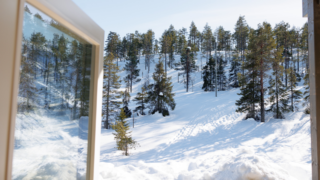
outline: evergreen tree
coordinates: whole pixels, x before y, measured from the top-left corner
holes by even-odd
[[[202,89],[205,91],[214,91],[215,87],[215,70],[216,72],[215,65],[215,61],[213,57],[211,56],[209,59],[209,60],[205,66],[203,68],[203,72],[202,70],[203,76],[203,84]]]
[[[248,53],[246,56],[246,61],[242,64],[242,68],[246,70],[244,74],[238,73],[238,77],[240,86],[240,90],[241,92],[237,95],[241,95],[240,99],[236,101],[236,105],[239,106],[236,111],[236,112],[247,113],[245,119],[252,118],[256,120],[260,119],[259,118],[257,113],[258,109],[257,110],[257,105],[260,101],[260,94],[261,96],[259,85],[260,87],[260,82],[258,76],[259,75],[257,67],[257,63],[256,58],[254,53]],[[255,31],[251,28],[249,35],[249,39],[253,39],[255,35]],[[255,44],[253,42],[252,45],[249,44],[249,46],[252,46]],[[249,47],[249,49],[251,48],[253,47]]]
[[[236,50],[238,50],[240,54],[240,59],[243,64],[245,60],[245,51],[247,48],[247,44],[249,33],[249,28],[247,24],[244,16],[240,16],[235,26],[235,31],[233,35],[233,37],[235,40],[235,46]],[[242,69],[242,74],[244,74],[244,69]]]
[[[275,49],[276,45],[275,41],[273,38],[273,34],[271,26],[269,23],[264,22],[263,25],[259,24],[257,30],[252,32],[249,36],[249,43],[248,48],[252,58],[254,58],[256,62],[255,65],[257,69],[259,76],[260,98],[261,122],[265,122],[265,101],[264,97],[265,93],[264,80],[267,75],[267,71],[271,70],[270,69],[271,61],[271,51]]]
[[[131,117],[132,113],[128,106],[129,106],[130,99],[131,97],[129,91],[126,89],[125,91],[121,93],[122,99],[123,108],[122,108],[124,111],[126,115],[126,117]]]
[[[139,71],[140,71],[137,66],[139,62],[138,58],[137,57],[135,49],[133,44],[132,44],[129,49],[127,61],[124,68],[126,71],[128,75],[126,76],[126,80],[129,82],[130,86],[130,92],[132,92],[132,87],[133,83],[139,82],[142,79],[137,79],[137,78],[139,75]]]
[[[287,69],[288,73],[288,80],[289,98],[291,103],[290,107],[290,111],[295,112],[295,108],[296,109],[298,110],[297,103],[300,102],[298,99],[302,98],[302,92],[298,90],[296,90],[297,80],[294,72],[291,66],[290,69]]]
[[[125,59],[127,55],[127,52],[128,42],[126,38],[127,37],[123,37],[122,41],[121,41],[120,56],[120,62],[121,60],[121,59]]]
[[[202,48],[201,49],[204,54],[206,54],[207,60],[208,62],[210,57],[211,57],[211,53],[213,49],[215,42],[215,38],[213,36],[211,27],[207,24],[206,23],[206,27],[205,25],[202,35],[203,34]]]
[[[237,51],[233,56],[231,63],[231,67],[229,71],[229,85],[232,87],[237,88],[239,87],[238,76],[239,71],[240,73],[241,63],[241,57],[239,57],[239,52]]]
[[[137,95],[133,101],[137,101],[137,103],[135,104],[139,105],[135,108],[134,112],[138,112],[142,115],[146,115],[145,114],[144,110],[146,109],[146,104],[147,92],[144,86],[143,88],[142,86],[141,91],[142,92],[138,92]]]
[[[223,60],[222,57],[217,57],[217,64],[218,62],[217,67],[218,65],[217,70],[217,78],[218,90],[222,91],[225,90],[225,87],[227,83],[227,79],[225,73],[224,68],[226,65],[226,61]]]
[[[273,68],[272,76],[270,76],[269,85],[268,90],[269,88],[269,97],[271,105],[270,109],[267,111],[272,111],[273,113],[273,117],[277,119],[284,119],[284,113],[289,112],[288,97],[287,89],[283,83],[281,79],[282,76],[284,72],[284,67],[280,64],[282,64],[284,60],[282,56],[283,48],[284,47],[280,47],[277,51],[274,52],[273,57],[274,57],[272,61],[272,70]]]
[[[115,59],[116,57],[117,59],[117,67],[118,65],[118,59],[117,55],[118,55],[117,51],[118,47],[119,39],[120,38],[118,34],[115,32],[110,31],[110,33],[109,33],[107,38],[106,43],[107,44],[105,48],[106,53],[112,53]]]
[[[284,58],[284,63],[281,65],[283,65],[285,69],[284,73],[285,83],[286,88],[288,84],[288,77],[287,70],[289,67],[289,63],[291,54],[289,51],[289,38],[290,40],[289,31],[290,26],[289,24],[282,21],[283,22],[277,23],[274,29],[274,33],[276,37],[276,45],[277,49],[281,46],[285,47],[284,48],[283,56]],[[283,81],[283,76],[282,79]]]
[[[168,37],[169,41],[168,50],[169,56],[169,60],[168,64],[170,68],[173,68],[174,60],[175,62],[174,54],[176,46],[177,37],[177,33],[173,26],[174,25],[170,25],[169,29],[165,32],[167,32],[166,36]]]
[[[183,75],[184,78],[183,79],[184,85],[185,83],[186,91],[188,92],[192,81],[191,76],[192,73],[196,71],[198,67],[195,64],[195,56],[193,52],[192,53],[189,47],[185,47],[185,51],[181,54],[181,63],[180,61],[181,66],[180,68],[176,68],[176,69],[183,70],[183,72],[178,74],[180,75],[178,76]]]
[[[185,33],[186,29],[184,28],[183,28],[178,31],[176,47],[176,52],[181,55],[181,54],[184,50],[184,46],[185,47],[187,43],[186,36],[186,31]]]
[[[148,68],[148,74],[150,70],[150,66],[152,58],[153,50],[154,36],[154,32],[152,30],[148,30],[148,32],[147,33],[142,35],[143,48],[143,52],[142,52],[145,56],[145,69]]]
[[[139,145],[132,137],[131,135],[131,131],[129,131],[129,124],[126,119],[127,118],[125,113],[123,109],[122,108],[115,124],[112,125],[112,129],[116,130],[114,131],[116,132],[112,134],[116,137],[114,139],[116,140],[117,148],[118,150],[122,150],[123,151],[123,155],[128,156],[129,156],[129,150],[131,149],[135,149],[135,147]]]
[[[190,30],[189,37],[190,45],[189,45],[191,48],[191,52],[196,53],[194,52],[199,51],[197,44],[197,40],[198,36],[197,37],[198,31],[198,30],[194,22],[192,21],[191,25],[190,26]]]
[[[219,26],[216,30],[215,35],[217,38],[217,49],[218,51],[222,51],[225,50],[226,43],[225,40],[225,31],[223,27],[221,26]]]
[[[117,66],[113,63],[114,57],[112,53],[111,53],[106,56],[106,57],[104,61],[104,81],[103,104],[104,108],[103,113],[103,115],[105,119],[104,128],[109,129],[111,123],[112,117],[116,117],[116,113],[120,106],[121,102],[117,101],[120,97],[118,90],[119,89],[121,85],[119,82],[119,78],[120,78],[117,74],[118,70],[119,70]]]
[[[171,77],[166,77],[163,67],[163,63],[159,61],[160,62],[156,64],[155,73],[154,71],[153,76],[154,84],[150,84],[148,88],[149,89],[148,93],[148,97],[146,102],[150,105],[150,109],[149,113],[153,114],[157,112],[162,113],[163,116],[169,116],[169,108],[174,111],[176,104],[173,97],[174,97],[174,93],[172,93],[172,88]]]

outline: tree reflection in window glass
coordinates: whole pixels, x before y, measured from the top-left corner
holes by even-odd
[[[62,180],[85,179],[86,171],[89,105],[91,60],[92,56],[92,45],[83,40],[63,26],[30,5],[26,3],[25,8],[23,26],[23,32],[18,103],[18,109],[15,130],[15,141],[13,167],[13,179],[21,180],[38,179],[57,179]]]

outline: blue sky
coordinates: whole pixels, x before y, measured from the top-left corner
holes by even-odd
[[[176,29],[180,29],[184,27],[188,29],[193,20],[201,32],[207,22],[214,31],[218,26],[223,26],[225,30],[229,30],[233,32],[236,21],[240,15],[244,15],[250,27],[256,28],[258,24],[267,21],[274,27],[276,23],[283,21],[290,23],[291,26],[302,27],[305,22],[307,22],[307,18],[302,18],[302,0],[156,0],[72,0],[85,12],[101,27],[105,30],[106,35],[111,31],[117,32],[122,37],[129,33],[134,33],[137,29],[140,33],[152,29],[155,33],[156,38],[160,37],[164,30],[168,28],[172,23]]]

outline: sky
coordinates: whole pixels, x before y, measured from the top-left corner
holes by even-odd
[[[122,37],[129,33],[134,33],[137,29],[140,33],[144,33],[151,28],[155,33],[155,37],[159,38],[164,31],[172,24],[177,31],[183,27],[189,29],[191,23],[193,20],[198,29],[202,32],[206,22],[214,30],[220,26],[223,26],[225,30],[234,31],[234,27],[239,16],[244,16],[249,26],[257,29],[257,25],[265,21],[270,23],[273,27],[278,23],[282,21],[287,22],[293,27],[302,27],[305,22],[307,22],[307,18],[302,18],[302,0],[72,0],[105,31],[105,39],[110,31],[116,32]]]

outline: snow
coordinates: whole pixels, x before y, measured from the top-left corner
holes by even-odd
[[[201,89],[202,85],[201,76],[199,72],[194,73],[194,87],[191,87],[189,92],[185,91],[184,85],[178,82],[178,71],[168,68],[168,76],[172,76],[173,88],[177,105],[175,111],[170,111],[170,116],[164,117],[160,114],[140,116],[135,116],[135,126],[131,129],[133,138],[141,145],[135,149],[130,151],[131,156],[123,156],[121,152],[117,150],[112,130],[102,129],[101,138],[101,144],[100,180],[199,180],[306,180],[311,179],[311,157],[310,116],[304,114],[301,105],[299,111],[285,114],[286,120],[273,119],[271,114],[267,114],[265,123],[258,122],[253,119],[243,120],[246,114],[236,113],[235,101],[239,99],[239,89],[230,89],[226,91],[219,91],[216,98],[214,92],[205,92]],[[65,116],[58,118],[50,118],[50,116],[44,116],[45,111],[40,109],[38,113],[26,115],[18,114],[16,122],[13,179],[63,179],[85,179],[86,155],[87,149],[88,117],[83,117],[74,121]],[[143,80],[133,86],[132,100],[140,90]],[[143,57],[139,66],[146,77],[148,71],[144,69]],[[151,79],[155,64],[151,63],[150,79]],[[135,102],[131,101],[130,106],[131,111],[135,106]],[[298,88],[304,90],[301,81]],[[120,67],[124,66],[125,62],[119,62]],[[124,71],[119,74],[124,77]],[[177,61],[180,56],[175,56]]]
[[[53,117],[51,118],[45,115],[45,110],[41,110],[38,115],[31,113],[27,115],[21,114],[17,115],[15,131],[15,143],[13,167],[13,179],[19,180],[38,179],[51,179],[54,177],[58,179],[78,179],[85,177],[86,160],[87,150],[88,117],[81,117],[80,120],[70,121],[66,116],[59,119]]]
[[[267,114],[265,123],[258,122],[253,119],[243,120],[246,114],[236,113],[235,101],[239,99],[239,89],[232,89],[225,91],[218,91],[218,98],[214,92],[205,92],[201,89],[202,85],[201,74],[197,71],[193,76],[194,80],[194,87],[187,93],[183,85],[178,82],[178,71],[168,69],[168,76],[172,76],[173,88],[177,105],[175,110],[170,112],[170,116],[164,118],[159,114],[135,117],[135,126],[131,129],[133,138],[141,145],[134,150],[131,150],[131,156],[123,156],[121,152],[115,149],[116,144],[111,130],[102,129],[101,140],[101,148],[100,179],[117,180],[121,179],[198,180],[223,180],[227,179],[236,180],[292,180],[311,179],[311,157],[310,116],[303,113],[301,105],[299,111],[285,114],[286,119],[273,119],[271,114]],[[139,92],[144,79],[133,86],[133,93],[131,93],[131,100]],[[139,67],[146,77],[147,72],[144,68],[144,60],[141,56]],[[149,77],[152,77],[154,63],[152,63]],[[130,109],[134,109],[135,102],[130,101]],[[298,88],[303,91],[304,87],[300,81]],[[126,62],[119,62],[119,66],[123,67]],[[125,71],[119,74],[124,77]],[[175,56],[176,60],[179,60],[179,56]],[[156,56],[155,61],[159,61]],[[128,120],[132,123],[132,118]]]

